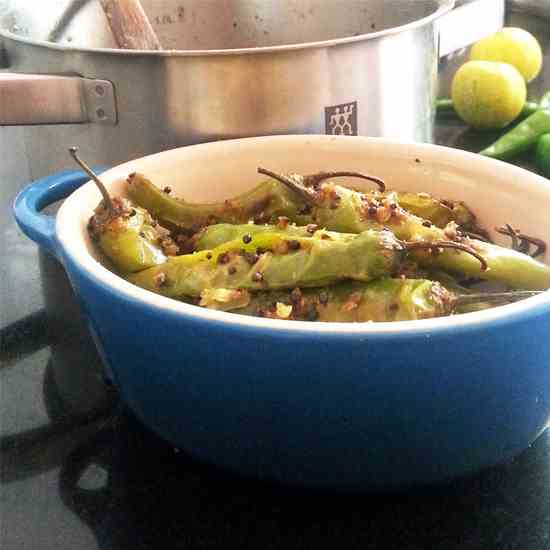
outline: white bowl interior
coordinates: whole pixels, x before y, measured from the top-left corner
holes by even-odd
[[[509,240],[493,231],[494,226],[508,223],[525,233],[536,236],[550,243],[550,226],[547,222],[550,199],[550,181],[535,174],[509,164],[459,150],[434,145],[396,142],[378,138],[320,136],[278,136],[225,141],[174,149],[125,163],[104,173],[101,177],[113,196],[123,193],[125,178],[133,171],[142,172],[161,188],[167,185],[172,188],[172,195],[181,197],[190,202],[218,201],[239,194],[266,178],[256,173],[259,166],[282,172],[312,173],[322,170],[357,170],[384,178],[389,189],[428,192],[439,198],[465,201],[485,228],[489,229],[496,242],[509,246]],[[84,268],[92,271],[97,278],[136,298],[158,306],[233,322],[250,323],[267,323],[273,326],[315,325],[316,330],[334,329],[336,325],[344,325],[346,330],[390,330],[429,324],[477,322],[512,313],[550,299],[548,293],[513,304],[480,312],[447,318],[400,323],[367,323],[359,327],[332,323],[312,323],[258,319],[206,310],[155,295],[131,285],[107,270],[98,262],[99,256],[87,233],[86,227],[89,217],[102,197],[93,183],[88,183],[71,195],[59,211],[57,221],[58,236],[67,253]],[[355,187],[369,188],[369,183],[356,179],[349,180]]]

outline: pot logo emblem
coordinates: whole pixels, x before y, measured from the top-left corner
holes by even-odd
[[[358,135],[357,120],[357,101],[348,103],[325,107],[325,131],[327,135]]]

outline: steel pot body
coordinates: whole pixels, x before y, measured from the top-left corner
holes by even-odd
[[[550,293],[486,311],[429,320],[388,323],[343,324],[271,320],[209,310],[165,298],[133,286],[104,268],[86,230],[87,220],[101,196],[91,182],[77,191],[62,205],[56,220],[36,213],[40,206],[81,186],[87,178],[64,173],[35,183],[21,192],[16,204],[16,218],[27,235],[61,258],[86,313],[121,396],[143,422],[173,444],[211,462],[255,476],[314,487],[356,489],[393,488],[440,481],[508,459],[528,446],[546,427],[550,416],[550,345],[546,336],[550,327]],[[112,194],[121,193],[126,175],[137,170],[148,174],[159,187],[170,183],[173,193],[193,202],[227,198],[257,183],[256,164],[270,165],[274,170],[310,173],[320,169],[359,169],[365,165],[388,182],[398,182],[402,189],[427,192],[471,204],[485,227],[497,226],[504,219],[545,240],[550,240],[545,206],[550,198],[549,182],[522,169],[466,152],[423,144],[400,143],[378,139],[317,136],[279,136],[204,144],[165,152],[116,167],[101,175]]]
[[[222,11],[211,2],[177,2],[184,12],[175,11],[175,3],[165,2],[172,19],[157,15],[151,17],[161,38],[170,46],[180,49],[157,52],[116,51],[100,17],[87,2],[68,2],[85,11],[72,25],[61,25],[65,11],[56,19],[44,7],[41,19],[26,7],[15,11],[12,0],[0,6],[5,29],[1,32],[5,70],[0,77],[0,124],[28,124],[12,142],[24,147],[31,178],[41,177],[67,165],[66,148],[77,143],[91,163],[111,165],[149,153],[188,144],[246,136],[298,133],[384,136],[414,141],[431,141],[437,80],[439,27],[442,16],[452,9],[453,0],[425,0],[413,3],[400,0],[346,3],[310,0],[297,8],[295,2],[262,2],[247,0],[229,2]],[[181,14],[181,35],[161,33],[162,22],[175,20]]]

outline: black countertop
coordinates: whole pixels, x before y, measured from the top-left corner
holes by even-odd
[[[62,268],[21,234],[11,218],[11,204],[17,188],[3,181],[0,209],[0,248],[8,258],[0,264],[0,549],[73,550],[104,549],[201,548],[310,549],[324,545],[329,548],[452,549],[538,550],[550,548],[550,432],[545,432],[534,445],[512,461],[471,477],[430,488],[399,493],[346,495],[309,492],[267,485],[253,480],[239,478],[192,460],[149,432],[118,402],[115,391],[103,382],[99,360],[83,326]],[[477,151],[495,136],[471,132],[455,120],[437,123],[436,142]],[[550,29],[548,21],[524,21],[517,15],[514,24],[532,29],[550,52]],[[544,71],[530,86],[530,96],[537,97],[550,87],[550,62],[546,63]],[[447,60],[447,75],[460,59]]]

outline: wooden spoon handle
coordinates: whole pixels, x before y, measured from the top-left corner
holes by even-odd
[[[119,48],[124,49],[158,50],[162,49],[160,42],[141,4],[140,0],[99,0],[107,19],[115,40]]]

